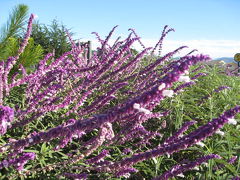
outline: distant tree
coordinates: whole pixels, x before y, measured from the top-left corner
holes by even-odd
[[[0,54],[2,53],[2,49],[3,51],[6,44],[6,41],[8,41],[8,38],[12,37],[17,38],[21,37],[24,31],[28,16],[28,6],[27,6],[23,4],[18,4],[20,5],[15,6],[10,14],[7,22],[1,27],[0,32]]]
[[[35,44],[39,44],[43,47],[44,51],[44,53],[52,52],[54,51],[55,52],[55,56],[58,57],[64,53],[65,52],[69,51],[71,48],[71,46],[65,31],[66,31],[66,27],[64,25],[60,25],[58,21],[57,20],[53,20],[51,24],[51,25],[40,24],[39,22],[36,22],[33,26],[32,36],[35,41]]]
[[[28,40],[28,44],[26,47],[24,51],[20,56],[16,64],[13,69],[13,72],[18,71],[19,65],[21,64],[29,71],[34,65],[38,63],[41,58],[43,58],[43,47],[42,49],[41,45],[36,45],[34,44],[34,40],[35,39],[31,38]],[[11,56],[15,56],[16,55],[21,42],[20,40],[16,38],[10,37],[5,43],[5,47],[2,54],[0,54],[0,59],[6,59]]]
[[[5,25],[1,27],[0,34],[0,60],[5,60],[9,57],[12,56],[16,56],[21,42],[26,29],[28,16],[28,6],[21,4],[14,7],[14,8],[11,13],[10,12],[9,18]],[[25,50],[20,56],[16,64],[11,72],[12,73],[16,72],[19,68],[19,64],[21,64],[29,71],[31,66],[35,65],[43,56],[43,48],[39,45],[35,45],[34,43],[34,39],[30,37],[28,44],[25,49]]]

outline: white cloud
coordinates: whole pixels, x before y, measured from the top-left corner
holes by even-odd
[[[162,49],[162,53],[165,54],[181,46],[186,46],[190,47],[183,50],[178,54],[175,56],[182,56],[194,49],[196,49],[199,51],[196,53],[209,54],[211,58],[224,57],[233,57],[235,54],[240,52],[240,41],[232,40],[185,40],[187,41],[181,40],[164,40]],[[154,47],[158,40],[150,39],[148,39],[144,38],[146,39],[141,39],[141,40],[146,47]],[[92,48],[95,49],[99,46],[99,44],[95,39],[90,41],[92,41]],[[138,50],[142,50],[142,48],[138,42],[135,42],[132,46]],[[114,42],[114,40],[110,40],[110,44]],[[84,39],[80,40],[84,42]]]
[[[190,47],[182,51],[178,54],[181,56],[186,54],[192,50],[197,48],[198,52],[196,53],[201,53],[210,55],[211,58],[224,57],[233,57],[236,53],[240,52],[240,41],[228,40],[191,40],[185,41],[165,40],[163,43],[163,52],[164,54],[177,48],[184,45]],[[143,39],[142,42],[147,46],[153,47],[155,45],[156,41],[149,39]],[[139,45],[136,46],[139,46],[137,49],[141,47]]]

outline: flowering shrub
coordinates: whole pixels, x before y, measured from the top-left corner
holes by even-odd
[[[146,48],[135,56],[131,52],[131,46],[136,41],[141,42],[134,30],[130,28],[131,34],[123,41],[118,40],[111,46],[108,42],[115,28],[110,32],[106,39],[102,40],[98,34],[94,32],[101,45],[91,59],[85,59],[86,48],[78,46],[72,41],[72,49],[56,59],[52,58],[53,54],[49,53],[40,62],[35,71],[29,74],[21,67],[21,73],[9,78],[8,74],[24,49],[30,36],[33,16],[31,14],[26,35],[16,56],[0,62],[0,122],[1,144],[0,148],[1,156],[0,168],[2,173],[12,178],[23,177],[46,177],[51,176],[78,179],[98,179],[102,177],[127,177],[139,171],[136,165],[143,161],[157,158],[165,155],[169,156],[188,149],[194,145],[205,146],[202,141],[216,133],[223,134],[220,130],[226,123],[236,125],[235,115],[240,112],[239,106],[229,109],[217,118],[213,118],[208,122],[186,133],[190,127],[198,122],[193,120],[185,122],[174,134],[162,139],[159,129],[155,130],[149,129],[147,123],[153,119],[159,120],[173,113],[168,109],[159,109],[160,104],[178,95],[185,88],[195,86],[196,80],[207,74],[201,73],[189,78],[189,68],[201,61],[209,61],[209,56],[201,55],[193,56],[189,54],[174,61],[169,61],[175,54],[186,46],[181,47],[157,59],[152,55],[158,46],[161,51],[163,38],[172,30],[166,26],[158,43],[153,49]],[[154,179],[167,179],[181,174],[211,159],[221,159],[219,155],[211,153],[190,162],[175,165],[167,171]],[[149,51],[152,58],[149,62],[140,62],[147,59]],[[166,122],[162,124],[162,128],[166,128]],[[218,92],[224,88],[221,88],[213,92]],[[199,68],[192,71],[194,74]]]

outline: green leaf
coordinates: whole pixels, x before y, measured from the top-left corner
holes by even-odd
[[[63,153],[59,151],[56,152],[64,157],[61,158],[64,159],[68,159],[69,157]]]
[[[24,152],[32,152],[38,154],[40,152],[37,150],[24,150]]]
[[[46,142],[44,142],[41,147],[41,151],[40,149],[41,154],[45,154],[45,153],[48,149],[46,146]]]
[[[26,23],[27,16],[28,12],[28,6],[27,6],[23,4],[19,4],[14,8],[9,16],[9,18],[7,22],[4,26],[1,27],[0,42],[2,46],[8,38],[11,37],[19,37],[23,30]]]
[[[221,159],[215,159],[215,162],[222,164],[230,171],[235,175],[237,175],[238,174],[235,168],[232,164],[230,164],[227,162]]]

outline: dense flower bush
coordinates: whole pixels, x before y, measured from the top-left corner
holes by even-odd
[[[111,177],[128,177],[132,174],[138,172],[137,163],[165,155],[169,156],[194,145],[205,146],[202,141],[215,133],[222,134],[221,128],[226,124],[238,124],[234,117],[240,111],[240,107],[236,106],[197,128],[187,131],[190,127],[197,123],[195,120],[188,121],[173,134],[163,140],[158,130],[150,130],[145,124],[152,119],[158,120],[172,113],[167,109],[159,110],[159,105],[166,99],[170,99],[181,92],[185,88],[194,86],[198,78],[207,75],[203,73],[197,74],[190,79],[189,75],[190,67],[202,61],[208,61],[209,57],[201,54],[194,56],[189,54],[173,61],[169,60],[185,46],[181,47],[158,58],[153,55],[158,46],[161,52],[163,38],[172,30],[166,26],[158,43],[154,48],[145,48],[135,56],[131,50],[132,44],[136,41],[142,42],[133,29],[127,38],[122,41],[118,40],[111,46],[108,42],[115,28],[110,32],[106,39],[102,40],[98,34],[94,32],[101,45],[91,59],[85,59],[86,48],[78,46],[72,41],[72,50],[55,59],[51,53],[47,54],[44,59],[40,61],[35,71],[29,74],[21,66],[21,72],[12,77],[7,76],[23,51],[29,39],[34,15],[31,15],[28,25],[28,29],[17,56],[0,61],[0,108],[1,158],[0,167],[2,173],[15,179],[19,176],[36,178],[44,174],[49,176],[49,171],[54,178],[92,179],[98,179],[102,176]],[[176,165],[155,179],[167,179],[181,174],[211,159],[221,159],[219,155],[209,154],[186,163]],[[229,87],[222,86],[212,92],[218,92]],[[144,151],[139,151],[141,147],[150,147]],[[121,147],[122,152],[117,152],[116,147]],[[199,68],[191,72],[197,72]],[[151,57],[151,61],[146,60]],[[166,123],[161,126],[166,127]]]

